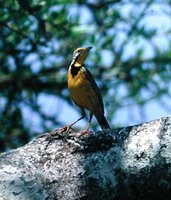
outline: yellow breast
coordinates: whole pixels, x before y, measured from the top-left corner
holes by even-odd
[[[98,99],[95,92],[92,87],[89,81],[86,80],[85,74],[80,71],[79,71],[77,75],[73,77],[70,71],[68,71],[68,86],[70,93],[70,95],[73,101],[79,106],[81,106],[89,110],[92,114],[98,112],[97,109],[97,108],[101,107]]]

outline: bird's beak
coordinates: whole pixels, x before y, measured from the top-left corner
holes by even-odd
[[[89,51],[94,47],[87,47],[86,50]]]

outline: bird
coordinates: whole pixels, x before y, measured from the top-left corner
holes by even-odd
[[[71,99],[75,104],[75,105],[79,107],[81,111],[81,117],[69,125],[67,126],[70,128],[76,123],[84,118],[85,118],[86,114],[85,109],[89,111],[90,114],[88,123],[86,128],[83,132],[88,134],[91,123],[92,117],[95,116],[102,130],[106,129],[110,129],[110,126],[107,120],[104,115],[104,106],[102,96],[100,91],[91,73],[85,66],[84,62],[86,59],[92,47],[80,47],[75,50],[73,54],[73,58],[68,70],[67,79],[68,87],[70,94]]]

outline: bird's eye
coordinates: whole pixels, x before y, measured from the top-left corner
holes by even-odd
[[[79,56],[81,53],[82,55],[83,50],[82,52],[82,49],[79,49],[75,51],[73,55],[75,58]]]
[[[82,51],[83,50],[78,50],[77,53],[81,53]]]
[[[75,52],[74,55],[75,56],[76,56],[80,55],[82,51],[80,50],[79,50]]]

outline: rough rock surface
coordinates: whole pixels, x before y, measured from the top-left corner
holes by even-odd
[[[143,124],[125,128],[121,128],[113,130],[107,130],[103,132],[98,132],[80,137],[75,132],[62,133],[58,130],[54,132],[44,134],[22,147],[0,155],[0,200],[69,200],[84,200],[88,199],[95,200],[113,200],[117,199],[126,200],[170,199],[171,195],[171,117],[166,117]]]

